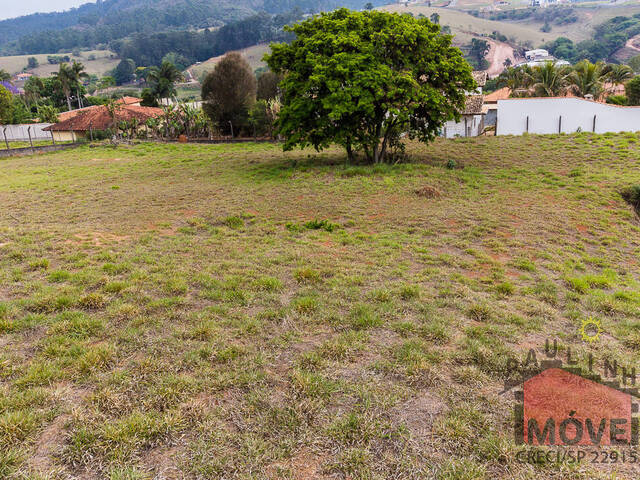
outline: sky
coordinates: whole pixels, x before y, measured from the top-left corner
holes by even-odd
[[[0,0],[0,19],[12,18],[33,13],[44,12],[61,11],[87,3],[94,1],[92,0],[21,0],[17,1],[13,0]]]

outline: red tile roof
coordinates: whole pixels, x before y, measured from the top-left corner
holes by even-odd
[[[117,104],[131,105],[136,104],[140,104],[142,101],[142,99],[136,97],[126,96],[116,101]]]
[[[108,107],[101,105],[78,110],[76,115],[71,115],[64,118],[58,123],[46,128],[45,130],[58,131],[87,131],[91,129],[98,130],[105,130],[114,127],[114,119],[109,111]],[[134,105],[116,105],[115,114],[115,123],[123,121],[130,121],[135,118],[141,123],[145,123],[148,119],[158,117],[164,114],[161,108],[135,106]]]
[[[509,98],[511,94],[511,90],[507,86],[497,90],[491,93],[484,95],[484,101],[487,103],[493,103],[498,101]]]

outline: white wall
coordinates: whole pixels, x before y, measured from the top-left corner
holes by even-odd
[[[576,98],[519,98],[515,99],[498,100],[497,129],[497,135],[521,135],[527,131],[527,117],[529,118],[528,125],[528,132],[536,134],[573,133],[579,130],[586,132],[594,132],[594,115],[595,117],[595,133],[630,131],[640,131],[640,107],[623,107]]]
[[[0,125],[0,142],[4,142],[4,130],[6,127],[6,136],[9,141],[29,141],[29,135],[28,128],[31,127],[31,136],[32,140],[36,140],[51,139],[51,133],[47,131],[43,131],[43,128],[50,126],[52,124],[46,123],[40,123],[42,124],[20,125]]]
[[[484,127],[483,120],[483,115],[467,115],[465,116],[461,116],[460,122],[449,121],[445,123],[445,125],[441,131],[441,136],[445,136],[447,138],[474,136],[478,136]],[[466,119],[466,127],[467,129],[465,133],[465,117]]]

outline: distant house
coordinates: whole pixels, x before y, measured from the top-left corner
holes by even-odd
[[[33,75],[29,73],[22,73],[15,75],[15,76],[12,81],[13,84],[20,89],[24,88],[26,82],[29,78],[33,77]]]
[[[460,113],[461,117],[459,122],[451,121],[446,122],[441,132],[441,136],[446,138],[478,136],[484,131],[483,95],[467,95],[464,110]]]
[[[102,131],[117,128],[119,123],[125,121],[129,122],[136,119],[143,129],[147,120],[160,117],[165,113],[159,108],[120,104],[116,106],[112,115],[108,107],[103,105],[90,107],[60,114],[59,122],[44,129],[53,132],[53,136],[56,141],[74,141],[79,138],[89,138],[92,131]]]

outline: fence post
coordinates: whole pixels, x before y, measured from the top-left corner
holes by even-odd
[[[231,121],[229,121],[229,122],[231,129],[231,138],[233,141],[234,137],[233,125]]]
[[[562,116],[559,116],[558,133],[561,133],[562,125]]]
[[[594,115],[593,120],[593,133],[595,133],[596,129],[596,115]]]
[[[6,133],[7,129],[7,127],[4,127],[3,131],[5,143],[8,151],[10,148]]]
[[[94,139],[93,136],[92,124],[91,122],[89,126],[90,132],[90,137],[92,143]]]
[[[71,123],[71,129],[72,143],[75,143],[76,141],[75,132],[73,128],[73,120]]]
[[[52,143],[55,147],[55,144],[56,146],[54,134],[53,130],[50,130],[51,135]]]
[[[526,131],[528,134],[529,130],[529,116],[527,116],[526,119]]]
[[[27,129],[29,140],[31,148],[32,154],[35,154],[32,138],[31,133],[31,127],[30,125]]]

